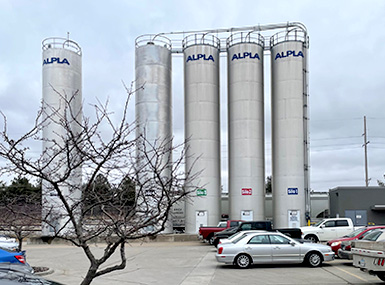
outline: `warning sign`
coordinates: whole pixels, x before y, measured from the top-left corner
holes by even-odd
[[[242,188],[241,191],[241,195],[252,195],[252,188]]]

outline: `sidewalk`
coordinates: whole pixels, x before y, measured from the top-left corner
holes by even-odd
[[[126,245],[127,266],[124,270],[118,271],[96,278],[92,284],[98,285],[131,284],[180,284],[184,285],[203,284],[209,284],[214,275],[217,264],[214,257],[215,251],[214,247],[196,241],[194,242],[156,242],[140,243],[136,242]],[[46,244],[27,244],[24,249],[27,251],[27,261],[33,266],[47,266],[55,271],[51,274],[44,278],[70,285],[80,284],[88,268],[88,261],[82,250],[74,246],[62,244],[44,245]],[[119,258],[118,254],[114,254],[107,262],[105,266],[113,265]],[[101,244],[91,246],[94,252],[101,254],[104,248]]]

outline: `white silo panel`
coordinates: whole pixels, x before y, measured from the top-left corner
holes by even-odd
[[[138,132],[143,134],[150,143],[160,139],[170,139],[172,136],[172,109],[171,86],[171,51],[169,48],[153,44],[147,44],[136,48],[136,59],[135,63],[136,79],[136,89],[138,90],[135,95],[136,120],[139,125]],[[146,128],[147,124],[153,122],[156,127],[150,128]]]
[[[230,215],[230,219],[242,219],[241,213],[245,211],[252,211],[252,220],[264,220],[265,179],[264,158],[264,94],[263,71],[263,46],[259,43],[252,43],[242,42],[228,46],[228,131],[229,169],[229,193]]]
[[[304,103],[303,99],[304,91],[304,43],[300,41],[284,41],[273,46],[271,50],[272,76],[272,173],[274,227],[289,227],[288,214],[289,210],[296,210],[300,211],[300,221],[301,225],[305,224],[305,191],[304,186],[305,176],[304,169],[305,165],[304,156]],[[288,188],[298,189],[298,194],[288,194],[294,192]]]
[[[166,142],[171,151],[172,145],[172,108],[171,73],[172,69],[171,62],[171,47],[168,43],[168,39],[164,38],[161,40],[166,40],[166,44],[159,45],[159,42],[155,42],[150,41],[136,47],[135,58],[136,87],[135,100],[135,106],[137,129],[137,137],[143,136],[149,145],[145,148],[157,148]],[[172,152],[170,151],[161,158],[164,166],[172,160]],[[171,219],[167,223],[163,233],[171,233],[173,229]],[[170,175],[169,168],[165,167],[162,176],[166,176]],[[138,151],[144,147],[139,145]],[[154,200],[154,207],[158,203]]]
[[[197,221],[203,221],[209,224],[216,224],[220,218],[220,203],[221,191],[220,168],[220,118],[219,111],[220,107],[219,88],[219,49],[212,45],[204,44],[198,44],[185,47],[184,52],[185,99],[185,137],[188,141],[188,149],[186,155],[186,170],[194,165],[193,172],[201,172],[197,179],[190,184],[206,189],[206,196],[198,196],[195,192],[192,201],[186,202],[186,233],[196,233],[198,225]],[[206,214],[208,218],[196,217],[199,211]]]
[[[49,119],[43,130],[43,136],[46,140],[43,143],[43,152],[50,160],[52,152],[58,150],[52,142],[54,140],[60,147],[64,146],[64,140],[67,136],[66,130],[61,126],[53,122],[65,117],[70,120],[71,131],[75,134],[80,131],[80,125],[76,122],[82,122],[82,77],[81,48],[74,42],[69,40],[57,38],[50,38],[43,41],[43,64],[42,68],[43,78],[42,86],[43,96],[43,105],[46,109],[42,119]],[[43,215],[53,209],[52,215],[49,217],[55,221],[57,229],[63,227],[67,220],[66,215],[66,211],[52,187],[45,181],[42,182],[42,198]],[[60,187],[61,190],[68,203],[71,205],[80,201],[81,197],[81,167],[74,170],[69,178]],[[66,153],[57,157],[51,161],[47,170],[58,174],[58,177],[66,172]],[[43,222],[42,235],[50,235],[54,234],[53,229]],[[66,105],[65,101],[71,99],[71,110],[75,118],[71,118]],[[67,225],[64,230],[70,230],[72,225]],[[73,187],[77,188],[77,191],[72,191]]]

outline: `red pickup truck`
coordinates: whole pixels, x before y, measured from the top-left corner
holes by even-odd
[[[210,226],[212,227],[200,227],[199,230],[198,238],[201,240],[206,240],[211,244],[213,244],[214,238],[214,234],[215,232],[219,232],[231,227],[236,227],[242,222],[244,222],[241,220],[229,220],[225,221],[220,221],[216,227]]]

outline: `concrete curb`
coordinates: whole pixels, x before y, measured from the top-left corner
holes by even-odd
[[[54,270],[50,268],[48,270],[41,272],[34,273],[35,275],[40,276],[44,276],[49,275],[54,273]]]
[[[196,234],[159,234],[161,235],[134,240],[129,240],[129,242],[183,242],[198,241],[198,238]],[[37,236],[33,237],[30,237],[26,239],[26,243],[29,244],[65,244],[72,245],[72,243],[66,240],[58,238],[52,239],[51,241],[47,242],[48,241],[43,241],[41,236]],[[100,237],[93,241],[94,242],[104,242],[104,239]]]

